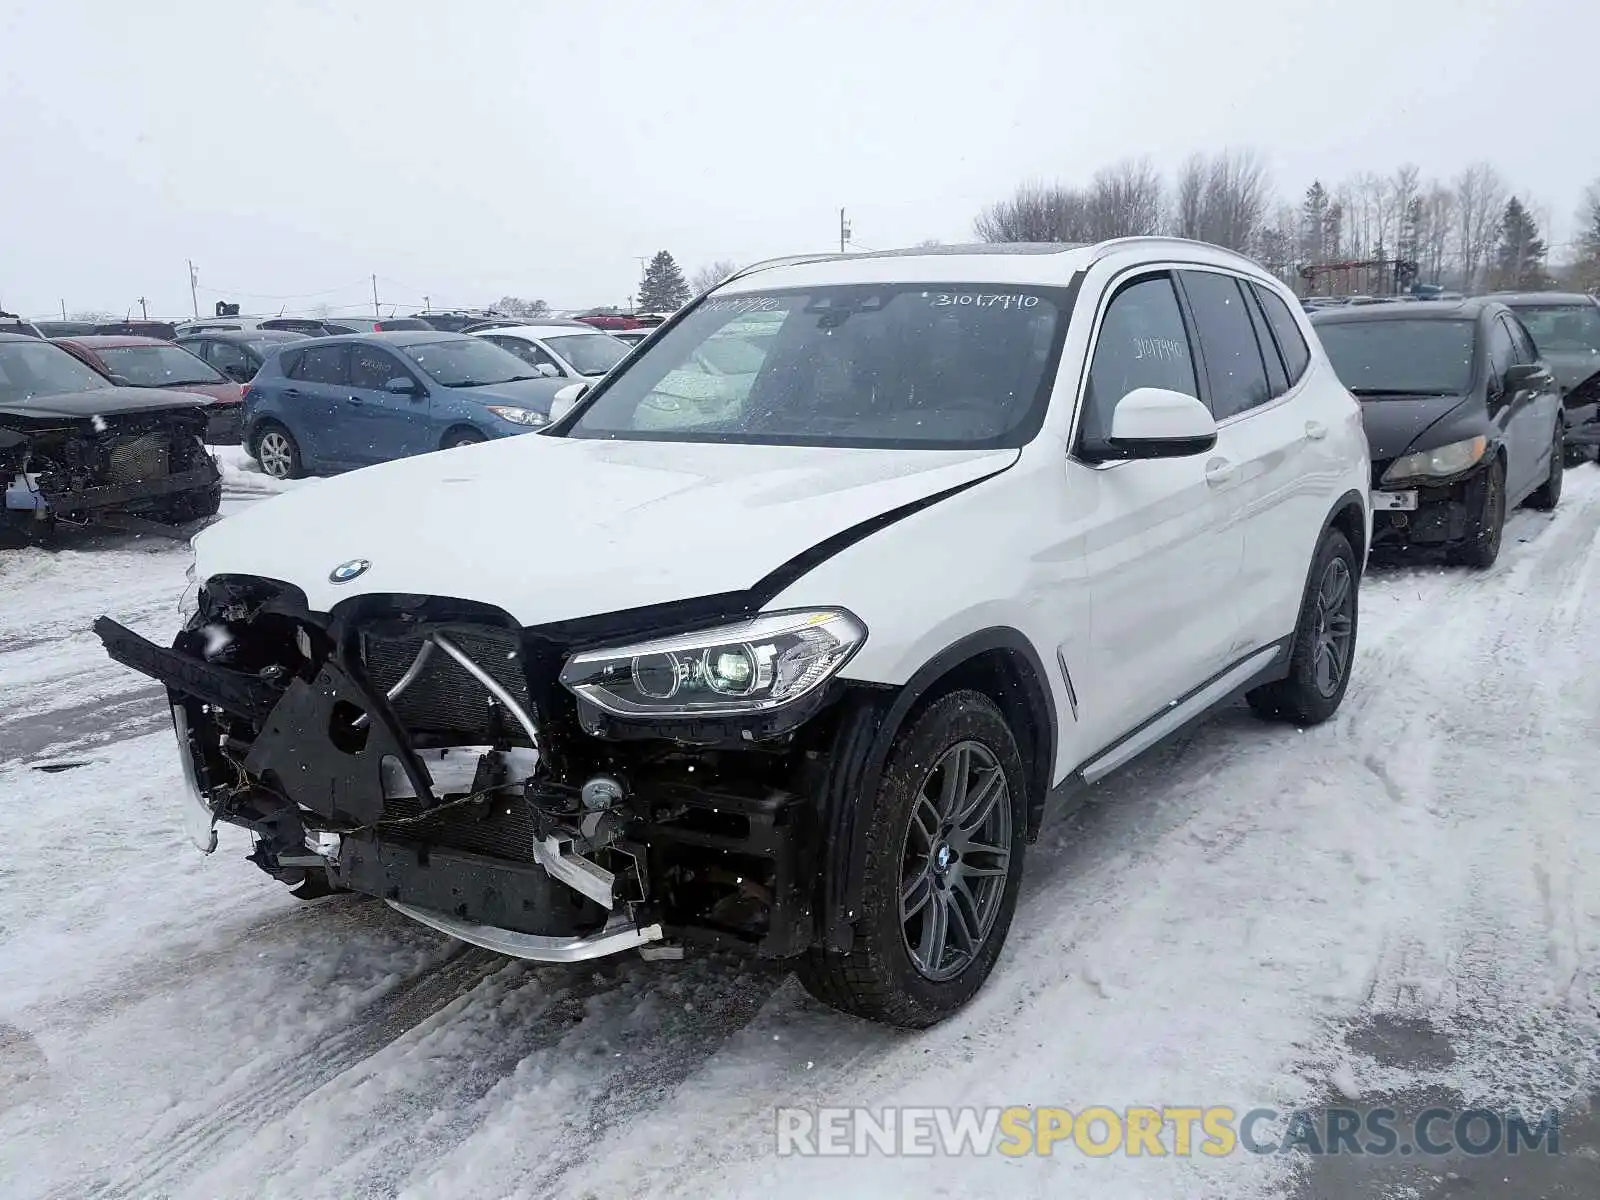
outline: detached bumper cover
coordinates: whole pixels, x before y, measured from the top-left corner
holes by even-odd
[[[416,921],[455,938],[507,956],[546,962],[577,962],[607,956],[663,938],[662,927],[658,924],[637,927],[625,917],[615,916],[598,932],[585,936],[565,938],[528,934],[458,920],[437,912],[389,900],[390,907]]]

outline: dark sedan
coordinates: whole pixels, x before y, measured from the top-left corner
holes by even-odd
[[[1581,293],[1532,292],[1503,294],[1494,297],[1512,309],[1528,329],[1543,360],[1551,367],[1561,392],[1567,420],[1567,461],[1570,466],[1595,457],[1600,447],[1600,299]]]
[[[1505,305],[1482,299],[1345,307],[1317,312],[1310,318],[1343,384],[1360,400],[1373,463],[1374,545],[1444,547],[1454,563],[1487,568],[1498,556],[1506,512],[1525,501],[1542,511],[1555,508],[1562,490],[1564,420],[1555,381],[1523,325]]]
[[[306,334],[283,331],[252,330],[236,331],[203,329],[197,332],[180,335],[177,344],[199,357],[220,373],[237,383],[246,384],[254,378],[268,354],[285,344],[306,339]]]

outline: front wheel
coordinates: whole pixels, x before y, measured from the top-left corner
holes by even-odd
[[[463,428],[451,430],[444,438],[441,443],[441,449],[447,450],[465,446],[481,444],[488,439],[477,430]]]
[[[961,1008],[986,980],[1003,945],[1014,912],[1021,873],[1025,819],[1026,776],[1016,741],[1002,713],[986,694],[962,689],[928,704],[896,742],[876,796],[861,800],[871,808],[865,824],[866,856],[863,901],[851,951],[841,954],[814,948],[796,967],[801,982],[813,996],[835,1008],[866,1018],[910,1028],[929,1027]]]
[[[1502,461],[1497,456],[1479,480],[1477,510],[1470,519],[1468,536],[1449,552],[1449,560],[1454,564],[1484,569],[1492,566],[1497,558],[1501,545],[1505,515],[1505,473]]]
[[[1348,685],[1357,638],[1359,569],[1353,549],[1342,531],[1331,528],[1325,531],[1318,545],[1290,651],[1289,671],[1286,677],[1248,692],[1246,698],[1251,708],[1262,718],[1290,721],[1301,726],[1320,724],[1338,709]]]

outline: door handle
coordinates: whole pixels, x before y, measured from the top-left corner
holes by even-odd
[[[354,406],[362,406],[365,402],[357,396],[352,395],[347,397],[347,403],[348,403]]]
[[[1210,460],[1205,467],[1204,474],[1207,485],[1214,488],[1225,486],[1233,480],[1236,474],[1236,466],[1229,460],[1220,457]]]
[[[292,388],[287,388],[282,394],[286,397],[299,397],[301,393],[298,389]]]
[[[1321,440],[1326,436],[1327,430],[1326,426],[1320,422],[1314,420],[1306,421],[1305,428],[1305,437],[1309,440]]]

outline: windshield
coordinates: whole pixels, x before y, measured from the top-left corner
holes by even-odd
[[[543,339],[547,346],[570,364],[578,373],[588,376],[603,375],[629,352],[630,347],[605,333],[576,333],[569,335],[550,336]]]
[[[60,347],[43,342],[7,342],[0,345],[0,404],[18,405],[33,397],[86,392],[110,388],[111,382]]]
[[[1474,325],[1471,321],[1430,319],[1388,320],[1322,322],[1315,327],[1340,380],[1352,393],[1375,395],[1461,394],[1471,389],[1474,372]]]
[[[475,337],[461,337],[400,347],[401,351],[439,384],[449,387],[476,387],[536,377],[527,365],[514,355],[482,339]]]
[[[711,298],[648,344],[634,364],[602,385],[566,436],[807,445],[966,448],[1023,445],[1041,425],[1066,322],[1063,289],[978,284],[869,284]]]
[[[97,351],[108,372],[123,378],[135,387],[165,387],[186,384],[212,384],[228,382],[225,378],[203,361],[188,351],[176,346],[134,346],[106,348]]]
[[[1540,353],[1600,353],[1600,306],[1589,304],[1575,305],[1517,306],[1514,310],[1532,336]]]

